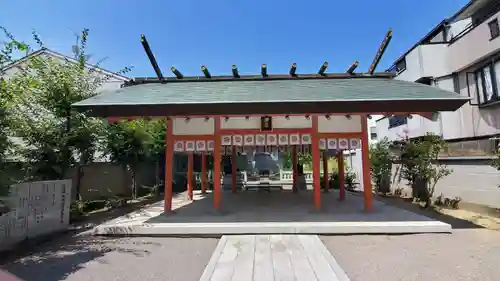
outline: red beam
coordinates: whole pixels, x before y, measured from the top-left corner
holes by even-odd
[[[311,134],[313,129],[309,128],[297,128],[293,129],[283,128],[276,128],[271,131],[262,131],[259,129],[221,129],[220,132],[221,135],[228,134],[281,134],[292,134],[296,133]]]
[[[219,210],[221,206],[221,177],[220,179],[221,173],[221,147],[220,119],[216,119],[215,122],[214,136],[215,136],[214,142],[213,161],[214,165],[213,166],[213,202],[215,210]]]
[[[166,140],[165,163],[165,174],[164,209],[165,212],[172,212],[172,198],[173,176],[173,143],[174,141],[173,136],[172,123],[172,118],[169,118],[166,125]]]
[[[193,184],[194,186],[193,179],[193,167],[194,163],[193,158],[194,157],[192,152],[189,152],[188,155],[188,175],[187,184],[188,198],[189,200],[193,200],[193,188],[194,190]]]
[[[361,140],[362,161],[363,173],[362,178],[363,182],[364,194],[364,198],[365,210],[369,211],[373,211],[373,196],[372,192],[371,171],[371,164],[369,156],[369,133],[367,125],[367,119],[365,116],[362,120],[362,126],[363,136]]]
[[[329,152],[325,151],[323,153],[323,171],[324,179],[323,177],[324,188],[324,192],[328,192],[329,190],[329,184],[328,167],[328,153]]]
[[[206,193],[207,181],[207,166],[206,153],[204,152],[202,152],[202,156],[201,161],[202,161],[201,174],[201,185],[202,193],[204,194]]]

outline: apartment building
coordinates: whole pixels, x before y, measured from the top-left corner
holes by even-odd
[[[376,143],[378,139],[377,134],[377,130],[376,126],[375,121],[371,122],[369,122],[373,120],[369,120],[368,125],[370,135],[369,142],[370,140],[370,144],[375,143]]]
[[[399,116],[383,117],[376,120],[376,130],[379,140],[386,137],[390,140],[396,140],[404,137],[417,138],[422,136],[429,132],[437,134],[441,136],[450,143],[449,156],[487,156],[498,143],[496,137],[500,135],[500,30],[499,26],[500,8],[500,0],[476,0],[470,2],[454,15],[438,24],[424,37],[399,58],[393,64],[388,70],[398,72],[397,79],[427,84],[455,92],[461,95],[470,97],[470,102],[455,112],[443,112],[438,114],[431,120],[418,116]]]
[[[388,71],[398,72],[397,79],[422,83],[445,89],[470,98],[469,102],[456,111],[436,113],[431,120],[418,116],[397,116],[383,117],[376,120],[376,131],[378,140],[386,137],[392,141],[406,137],[417,138],[432,133],[439,135],[449,143],[449,148],[443,152],[440,162],[452,170],[452,174],[439,181],[435,188],[435,196],[442,195],[447,198],[461,197],[463,207],[466,202],[500,209],[500,173],[489,165],[493,149],[497,147],[500,134],[500,30],[499,26],[500,8],[500,0],[475,0],[470,2],[455,14],[439,23],[420,40],[395,61]],[[404,187],[405,183],[395,181],[393,188]]]

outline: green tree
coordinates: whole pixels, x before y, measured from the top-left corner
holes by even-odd
[[[8,108],[9,98],[4,88],[5,81],[0,80],[0,128],[3,128],[0,131],[0,198],[7,195],[9,191],[11,182],[7,171],[7,167],[13,144],[9,137],[9,129],[11,125],[11,121],[9,115]]]
[[[392,156],[390,150],[390,143],[386,137],[376,143],[371,145],[369,152],[370,153],[371,169],[371,173],[374,183],[376,191],[384,193],[388,193],[390,188],[390,179],[392,167]]]
[[[438,163],[438,158],[441,151],[447,147],[447,143],[439,136],[429,133],[420,139],[416,139],[412,140],[407,138],[400,143],[400,160],[402,164],[401,173],[401,177],[405,179],[411,184],[414,198],[419,201],[425,202],[425,207],[431,206],[431,199],[434,193],[435,187],[438,181],[447,176],[452,172],[447,166]]]
[[[122,121],[114,124],[110,124],[107,129],[105,145],[105,153],[110,156],[110,160],[115,163],[120,165],[125,171],[130,171],[132,175],[132,194],[134,198],[138,196],[138,191],[136,178],[139,165],[147,160],[151,160],[161,147],[159,139],[161,122],[155,121],[149,121],[141,119],[130,121]]]
[[[65,178],[70,167],[76,167],[78,173],[77,186],[77,198],[79,194],[79,182],[82,176],[81,167],[86,164],[92,162],[99,143],[99,137],[103,130],[103,120],[88,117],[84,114],[71,109],[71,104],[88,98],[97,94],[100,88],[111,77],[96,71],[98,66],[89,66],[86,52],[88,29],[83,29],[78,46],[73,46],[73,51],[76,55],[74,60],[36,56],[30,59],[7,81],[7,89],[14,97],[16,125],[16,133],[23,141],[22,153],[29,164],[29,173],[32,178],[45,180]],[[44,46],[38,35],[33,32],[33,39],[42,47]],[[124,68],[120,73],[128,72],[131,68]]]
[[[12,129],[14,126],[14,121],[11,114],[12,109],[13,95],[7,89],[7,82],[2,78],[4,74],[4,67],[14,61],[16,56],[27,51],[28,47],[25,43],[17,41],[6,29],[0,26],[0,31],[7,40],[1,41],[0,46],[0,128],[2,128],[0,131],[0,208],[2,205],[4,196],[8,195],[13,180],[9,172],[9,165],[12,159],[16,157],[14,148],[15,148],[14,144],[11,139]]]
[[[160,179],[160,164],[163,158],[165,150],[166,130],[167,130],[166,125],[165,119],[158,119],[156,120],[152,120],[148,122],[148,130],[152,136],[153,139],[151,143],[150,150],[151,150],[150,154],[150,158],[155,164],[155,177],[156,185],[159,186],[164,179]]]
[[[282,160],[282,169],[287,171],[292,170],[293,166],[292,159],[292,153],[288,151],[281,154]]]
[[[16,59],[21,55],[26,55],[29,51],[29,47],[26,43],[19,41],[4,27],[0,25],[0,36],[1,34],[0,41],[0,76],[2,76],[4,68],[8,65],[16,61]],[[3,41],[2,37],[6,37]]]
[[[494,155],[494,158],[491,163],[491,166],[495,168],[500,171],[500,147],[495,147],[493,151]]]
[[[312,166],[312,154],[308,152],[307,153],[303,152],[299,152],[297,156],[298,162],[298,164],[301,164],[307,166]]]
[[[300,164],[310,167],[312,164],[312,155],[309,153],[298,152],[300,153],[297,153],[297,163]],[[283,157],[282,168],[285,170],[291,170],[293,165],[292,160],[292,153],[288,151],[288,152],[283,153],[281,157]]]

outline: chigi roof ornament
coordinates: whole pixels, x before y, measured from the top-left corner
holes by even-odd
[[[260,70],[260,75],[249,75],[241,76],[237,66],[233,63],[231,70],[231,76],[213,76],[209,71],[207,65],[202,65],[201,70],[204,76],[198,77],[185,77],[176,67],[172,66],[171,71],[175,76],[174,80],[171,78],[165,78],[162,73],[145,35],[141,35],[141,42],[145,52],[156,74],[157,79],[145,78],[136,79],[126,84],[128,85],[132,85],[140,83],[148,83],[159,82],[164,83],[176,80],[189,81],[199,81],[202,79],[206,79],[206,81],[225,80],[223,81],[234,79],[234,80],[283,79],[289,79],[298,78],[302,79],[317,78],[348,78],[354,76],[361,76],[365,77],[376,76],[384,76],[380,73],[375,73],[375,70],[379,63],[392,37],[392,30],[389,29],[376,54],[367,72],[363,73],[354,73],[359,64],[359,61],[354,61],[349,67],[344,74],[336,73],[326,73],[329,63],[325,61],[320,67],[317,74],[297,74],[297,65],[295,62],[291,65],[288,76],[280,75],[270,75],[268,69],[268,64],[262,64]]]

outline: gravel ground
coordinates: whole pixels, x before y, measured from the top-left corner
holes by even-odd
[[[152,280],[171,281],[175,280],[182,281],[198,281],[219,239],[203,238],[108,238],[84,236],[86,237],[74,237],[61,241],[53,241],[39,247],[34,254],[19,259],[2,266],[2,268],[27,281],[50,281],[67,280],[74,281],[93,280],[113,281],[117,280],[130,281],[147,281]]]
[[[421,280],[458,281],[467,280],[496,281],[500,280],[500,232],[484,229],[459,229],[450,234],[426,234],[391,236],[382,235],[378,236],[361,235],[357,236],[324,236],[320,238],[352,281],[417,281]]]

